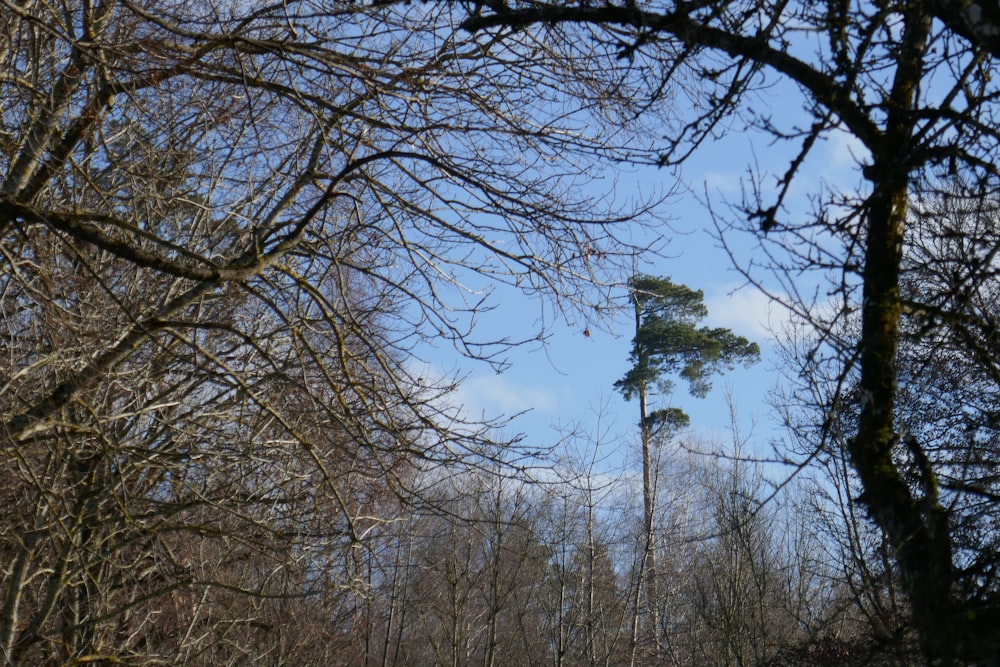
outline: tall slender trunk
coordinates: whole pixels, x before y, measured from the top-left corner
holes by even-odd
[[[631,664],[635,666],[640,647],[647,647],[642,658],[643,663],[657,664],[660,658],[659,641],[659,624],[655,532],[654,527],[655,499],[655,474],[652,456],[652,435],[648,417],[648,398],[647,385],[643,381],[638,390],[643,476],[643,498],[642,551],[640,559],[632,629]],[[640,301],[635,299],[635,325],[637,336],[642,324],[642,307]],[[642,367],[650,362],[640,350],[637,366]]]
[[[594,517],[592,493],[588,487],[587,496],[587,511],[586,528],[587,550],[586,595],[586,640],[585,653],[589,665],[597,665],[596,644],[596,622],[595,596],[596,548],[594,536]]]

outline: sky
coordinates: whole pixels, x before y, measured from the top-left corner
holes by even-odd
[[[679,177],[682,186],[667,203],[670,226],[662,230],[669,240],[663,255],[639,269],[704,291],[709,316],[703,324],[727,327],[761,344],[762,360],[750,369],[740,368],[714,379],[712,392],[704,399],[691,398],[680,382],[668,402],[685,410],[691,416],[691,429],[683,437],[713,450],[727,447],[733,436],[728,395],[734,398],[739,430],[760,457],[771,455],[770,443],[784,437],[768,395],[783,380],[775,338],[790,315],[745,281],[715,237],[711,213],[703,201],[707,192],[714,208],[727,201],[738,201],[751,164],[773,176],[784,172],[795,146],[776,146],[769,135],[733,132],[704,147],[689,160],[680,174],[651,167],[629,167],[630,175],[620,179],[615,196],[674,188]],[[611,324],[610,332],[594,328],[585,333],[581,326],[557,322],[550,327],[547,344],[514,349],[506,356],[509,366],[502,374],[485,365],[466,365],[443,354],[432,362],[467,375],[452,400],[472,416],[518,415],[506,428],[506,434],[523,433],[526,445],[543,447],[557,442],[572,425],[593,436],[602,429],[609,462],[634,466],[637,437],[638,405],[625,402],[612,386],[626,371],[634,322],[628,315]],[[809,213],[809,196],[822,187],[859,188],[858,159],[864,157],[856,141],[844,133],[819,144],[797,178],[785,212],[788,219]],[[482,319],[477,333],[482,338],[531,336],[538,326],[539,303],[513,290],[498,290],[498,309]],[[786,98],[779,87],[760,101],[776,114],[794,114],[798,98]],[[738,261],[748,262],[758,250],[751,234],[728,236]]]

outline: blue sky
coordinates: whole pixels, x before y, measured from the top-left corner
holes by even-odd
[[[672,222],[662,231],[669,239],[664,255],[639,268],[644,273],[666,276],[704,292],[710,315],[705,324],[724,326],[761,344],[764,359],[751,369],[738,369],[713,381],[713,391],[706,399],[692,399],[680,382],[670,402],[691,415],[691,436],[706,443],[724,443],[729,439],[730,417],[727,394],[735,397],[741,431],[750,433],[759,453],[769,454],[768,441],[782,436],[768,403],[768,392],[782,380],[773,338],[789,315],[754,287],[749,288],[714,235],[712,216],[704,200],[707,192],[713,208],[724,212],[726,201],[738,202],[750,165],[771,176],[766,185],[785,169],[796,146],[775,145],[770,136],[733,131],[698,151],[679,174],[650,167],[630,167],[616,187],[616,196],[673,189],[678,182],[683,185],[667,204],[666,216]],[[560,439],[559,426],[577,425],[594,431],[597,412],[605,428],[611,423],[611,444],[625,453],[636,440],[637,405],[625,402],[611,386],[627,370],[632,321],[626,316],[611,324],[610,332],[593,328],[587,336],[583,325],[547,321],[548,342],[515,349],[506,355],[510,367],[498,374],[484,364],[466,364],[441,349],[430,360],[443,372],[452,368],[468,375],[453,400],[473,416],[521,415],[509,423],[509,433],[524,433],[529,444],[543,446]],[[843,133],[819,144],[796,180],[784,218],[809,214],[809,197],[823,187],[860,188],[858,161],[862,156],[856,143]],[[478,337],[530,337],[537,331],[541,304],[510,289],[497,290],[498,309],[481,319]],[[746,263],[759,252],[752,234],[728,236],[738,260]],[[793,120],[795,108],[781,108],[798,97],[782,98],[777,87],[771,96],[760,99]]]

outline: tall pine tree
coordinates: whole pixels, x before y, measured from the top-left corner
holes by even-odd
[[[643,467],[644,543],[636,592],[632,631],[633,660],[639,645],[640,618],[646,616],[646,633],[652,654],[644,657],[658,661],[660,657],[654,528],[655,488],[652,461],[653,441],[687,425],[690,418],[680,408],[668,406],[651,411],[649,401],[654,391],[668,396],[673,386],[672,376],[678,376],[687,382],[690,394],[703,399],[711,388],[710,377],[740,363],[749,364],[759,360],[759,346],[728,329],[697,326],[708,314],[702,291],[674,283],[666,278],[639,275],[631,278],[630,289],[635,309],[635,335],[630,356],[632,368],[614,385],[628,401],[638,397]],[[644,615],[642,607],[643,596],[646,606]]]

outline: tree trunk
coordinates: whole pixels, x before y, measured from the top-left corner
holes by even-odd
[[[862,499],[891,541],[911,604],[913,621],[929,664],[952,664],[966,653],[966,620],[958,616],[956,601],[952,594],[953,573],[952,550],[945,509],[938,502],[936,478],[918,444],[910,442],[907,434],[896,431],[897,363],[901,310],[899,277],[909,192],[907,155],[916,129],[911,111],[922,72],[923,56],[931,20],[917,10],[906,15],[899,63],[892,90],[883,151],[873,156],[874,162],[868,175],[875,186],[870,205],[865,254],[863,310],[860,346],[861,378],[861,408],[857,435],[849,444],[851,458],[865,489]],[[917,497],[893,460],[893,450],[906,444],[920,467],[920,489]]]

